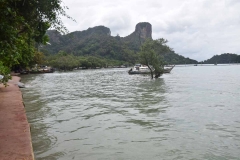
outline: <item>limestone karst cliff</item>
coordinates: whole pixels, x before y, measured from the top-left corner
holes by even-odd
[[[56,54],[60,51],[63,51],[69,54],[72,54],[76,56],[91,56],[100,57],[117,60],[130,62],[131,63],[135,63],[137,60],[137,52],[139,51],[140,47],[144,42],[147,38],[152,39],[152,25],[147,22],[139,22],[135,27],[135,29],[132,33],[125,37],[115,36],[111,36],[111,32],[109,28],[102,26],[98,26],[82,31],[77,31],[64,35],[62,35],[56,31],[48,31],[47,33],[49,37],[51,45],[46,45],[39,49],[47,55]],[[169,63],[174,62],[175,64],[183,62],[185,58],[178,55],[173,52],[165,55]]]
[[[152,25],[150,23],[146,22],[141,22],[137,24],[135,28],[135,31],[129,35],[123,38],[123,40],[131,43],[132,45],[132,49],[138,49],[141,45],[146,39],[152,39]]]
[[[123,39],[128,40],[134,40],[132,39],[139,40],[143,40],[148,39],[146,38],[152,39],[152,25],[150,23],[146,22],[141,22],[137,24],[135,28],[135,31],[128,36]]]

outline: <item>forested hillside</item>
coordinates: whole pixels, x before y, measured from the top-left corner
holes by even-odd
[[[203,61],[203,63],[208,64],[213,64],[218,63],[218,64],[233,63],[239,63],[240,61],[240,55],[235,54],[231,53],[223,53],[225,54],[217,55],[216,55],[211,58],[207,60]]]
[[[50,29],[47,33],[50,39],[50,45],[42,46],[41,51],[46,55],[54,55],[61,51],[63,51],[68,54],[72,54],[75,56],[85,56],[97,57],[101,59],[105,59],[122,61],[127,62],[131,64],[138,62],[137,54],[142,43],[147,39],[152,39],[152,27],[150,23],[144,22],[136,25],[135,31],[126,37],[115,36],[111,36],[111,32],[109,28],[102,26],[93,27],[88,29],[84,31],[77,31],[70,33],[66,35],[62,35],[56,31]],[[197,63],[197,61],[186,58],[177,54],[173,51],[170,52],[163,55],[167,64],[176,64],[193,63]]]

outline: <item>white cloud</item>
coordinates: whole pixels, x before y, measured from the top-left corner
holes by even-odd
[[[133,32],[137,23],[142,22],[148,22],[152,24],[153,30],[153,37],[154,39],[163,37],[169,40],[170,47],[174,48],[175,52],[181,55],[201,61],[212,57],[213,55],[220,54],[227,52],[240,54],[240,9],[240,0],[192,0],[158,0],[160,1],[152,0],[106,0],[102,1],[96,0],[83,0],[79,1],[75,0],[63,0],[64,5],[68,6],[70,10],[67,10],[68,15],[76,19],[77,23],[70,21],[63,17],[63,21],[66,27],[71,31],[82,30],[99,25],[103,25],[109,28],[114,36],[118,34],[123,37],[128,35]]]

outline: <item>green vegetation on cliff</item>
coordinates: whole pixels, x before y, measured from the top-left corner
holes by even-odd
[[[46,55],[56,55],[59,51],[63,51],[67,53],[75,56],[86,57],[95,57],[101,59],[107,59],[107,61],[112,60],[120,61],[124,63],[133,64],[138,62],[138,56],[137,54],[140,50],[141,45],[143,44],[146,39],[152,40],[152,32],[151,23],[144,22],[136,25],[135,31],[128,36],[124,37],[117,36],[115,37],[111,36],[111,32],[109,28],[102,26],[93,27],[88,29],[84,31],[77,31],[66,35],[62,35],[56,31],[52,30],[47,32],[49,36],[51,45],[42,46],[41,51]],[[172,50],[167,52],[162,53],[164,59],[166,64],[182,64],[189,63],[193,64],[197,63],[197,61],[186,58],[177,54]]]

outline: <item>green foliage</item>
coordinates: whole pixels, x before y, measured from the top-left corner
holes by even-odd
[[[48,45],[44,47],[41,51],[45,52],[44,53],[48,52],[49,53],[54,54],[62,50],[68,53],[71,53],[77,56],[86,56],[103,57],[107,59],[113,59],[121,61],[127,61],[131,63],[134,63],[137,57],[135,51],[131,50],[126,43],[120,40],[116,37],[111,37],[109,34],[110,30],[105,27],[102,26],[98,27],[92,28],[86,31],[80,32],[74,32],[71,34],[61,36],[58,32],[53,31],[49,31],[48,33],[51,38],[50,41],[51,45]]]
[[[46,31],[50,26],[55,28],[62,32],[66,32],[66,29],[63,25],[62,21],[60,20],[60,16],[65,16],[69,18],[64,11],[65,7],[61,7],[61,0],[40,0],[42,1],[34,0],[0,0],[0,21],[1,19],[0,28],[0,66],[0,74],[3,74],[6,78],[0,82],[6,83],[9,77],[11,77],[7,75],[10,73],[10,68],[16,65],[20,65],[27,66],[34,56],[35,48],[35,44],[44,44],[49,39],[45,35]]]
[[[122,38],[118,36],[114,37],[110,35],[110,29],[103,26],[97,26],[84,31],[77,31],[66,35],[62,35],[58,32],[53,30],[48,31],[47,33],[49,36],[51,45],[44,46],[41,50],[46,55],[56,54],[61,50],[66,52],[71,53],[76,56],[92,56],[105,59],[114,59],[114,60],[127,62],[130,64],[134,64],[138,61],[137,53],[139,51],[141,44],[138,39],[134,36],[129,36]],[[182,64],[189,63],[196,64],[197,61],[186,58],[177,54],[170,48],[161,47],[155,52],[159,52],[164,59],[164,64]],[[168,42],[163,39],[159,39],[153,42],[160,45],[158,46],[164,45]],[[165,52],[164,49],[171,50]]]
[[[6,83],[10,78],[11,80],[11,76],[9,75],[10,71],[10,69],[8,67],[4,66],[2,62],[0,60],[0,71],[1,71],[0,75],[4,75],[4,78],[0,80],[0,83],[3,83],[6,87],[7,85],[7,83]]]
[[[74,68],[79,66],[79,61],[75,56],[65,53],[67,52],[60,51],[58,54],[51,57],[48,57],[47,61],[46,62],[47,64],[53,66],[51,67],[59,68],[61,70],[72,70]]]
[[[169,52],[172,50],[166,45],[167,41],[168,40],[162,39],[153,40],[147,39],[143,44],[141,47],[139,54],[139,62],[145,65],[147,65],[151,72],[151,78],[153,78],[153,74],[155,74],[155,78],[158,78],[163,72],[164,63],[162,56],[160,56],[164,53]]]
[[[69,54],[65,53],[67,52],[61,51],[59,53],[55,55],[47,56],[46,59],[45,64],[49,65],[55,68],[57,68],[61,70],[72,70],[75,68],[81,67],[86,69],[90,68],[94,69],[96,68],[109,67],[125,65],[129,65],[129,63],[122,61],[108,59],[99,57],[89,56],[75,56],[71,54]]]
[[[164,64],[197,64],[198,62],[198,61],[190,59],[191,58],[186,58],[182,56],[177,54],[173,51],[170,52],[166,54],[166,53],[163,54],[164,60]]]
[[[35,64],[36,64],[40,65],[44,63],[44,59],[45,57],[43,53],[41,52],[35,51],[34,54],[33,61],[30,63]]]
[[[240,61],[240,55],[229,53],[225,53],[220,55],[215,55],[211,58],[203,62],[203,63],[208,64],[213,64],[218,63],[218,64],[233,63],[239,63]]]

